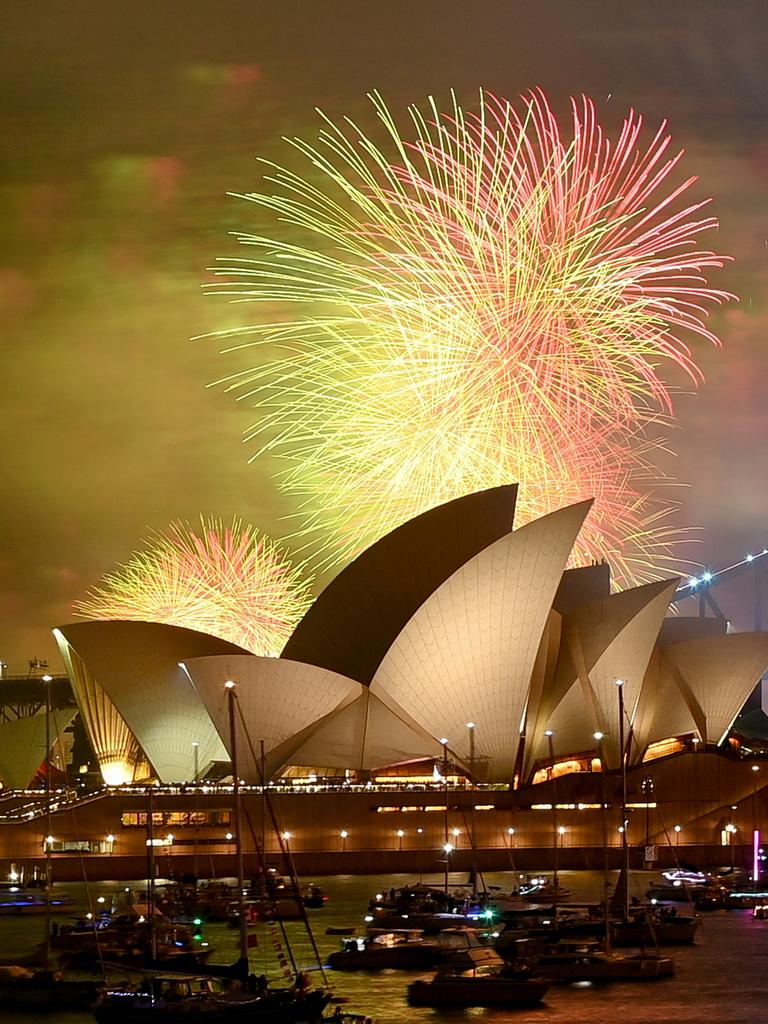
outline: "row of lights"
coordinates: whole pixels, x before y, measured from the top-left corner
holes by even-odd
[[[768,548],[765,548],[756,554],[747,554],[744,559],[715,572],[706,569],[700,576],[692,576],[684,587],[679,588],[677,593],[681,594],[685,591],[690,591],[694,590],[701,585],[707,585],[717,578],[733,570],[752,563],[768,554]]]

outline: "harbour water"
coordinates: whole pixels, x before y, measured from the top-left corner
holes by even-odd
[[[516,1022],[520,1024],[646,1024],[657,1021],[678,1024],[758,1024],[768,1018],[768,921],[753,920],[749,911],[716,911],[705,914],[695,946],[668,950],[676,964],[676,976],[671,979],[639,984],[618,983],[602,986],[553,986],[540,1009],[521,1011],[474,1009],[447,1012],[407,1007],[406,984],[421,974],[390,971],[373,974],[327,972],[334,994],[348,998],[350,1009],[370,1015],[377,1024],[418,1024],[446,1018],[456,1021]],[[318,880],[330,898],[325,908],[309,911],[317,944],[324,957],[339,946],[339,937],[325,935],[327,927],[364,926],[363,918],[368,899],[378,890],[415,880],[409,876],[337,876]],[[41,918],[0,918],[0,958],[26,953],[40,940]],[[230,963],[236,956],[237,931],[221,923],[207,926],[204,936],[215,950],[212,960]],[[563,872],[562,881],[576,899],[597,898],[602,884],[601,876],[587,872]],[[274,959],[274,931],[265,926],[257,949],[252,950],[251,967],[257,974],[264,972],[277,982]],[[14,1014],[3,1010],[0,1015],[3,1024],[56,1021],[60,1024],[92,1024],[93,1018],[87,1013],[44,1015]],[[89,888],[88,898],[83,885],[61,885],[82,910],[101,895],[108,899],[123,883],[100,883]],[[314,963],[311,947],[302,926],[293,923],[288,926],[293,951],[301,966],[311,969]],[[486,884],[510,889],[518,878],[512,872],[486,875]],[[639,873],[633,878],[633,890],[640,896],[653,876]],[[461,885],[467,878],[455,874],[450,882]]]

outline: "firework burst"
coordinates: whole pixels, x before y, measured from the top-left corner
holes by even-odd
[[[670,534],[659,526],[668,509],[648,492],[654,475],[647,429],[672,414],[672,389],[660,369],[665,363],[695,383],[700,376],[690,346],[697,341],[718,342],[707,326],[708,308],[729,296],[708,286],[704,274],[725,259],[698,245],[699,236],[717,223],[685,198],[693,178],[671,184],[682,154],[672,152],[664,124],[642,148],[643,118],[630,111],[615,142],[601,131],[591,100],[574,101],[567,139],[541,93],[524,97],[520,112],[506,101],[482,93],[477,113],[411,107],[408,142],[378,95],[371,97],[385,136],[379,147],[348,119],[339,126],[325,118],[317,145],[289,140],[313,168],[306,178],[271,163],[266,178],[274,190],[243,195],[280,221],[282,237],[238,234],[253,255],[220,263],[215,289],[242,301],[263,303],[264,318],[226,333],[234,347],[264,346],[257,366],[226,378],[225,384],[258,408],[259,420],[246,436],[282,460],[281,487],[299,499],[304,535],[323,530],[327,562],[342,561],[408,517],[460,494],[514,480],[520,481],[519,523],[586,495],[598,500],[579,554],[610,558],[621,575],[638,581],[662,553]]]
[[[124,619],[161,622],[212,634],[262,656],[277,656],[309,604],[311,581],[286,559],[277,544],[236,518],[230,527],[215,519],[201,517],[199,531],[183,521],[170,524],[169,531],[152,533],[144,549],[134,553],[129,561],[104,577],[74,609],[79,616],[90,619]]]

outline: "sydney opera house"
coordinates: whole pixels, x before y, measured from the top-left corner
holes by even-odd
[[[669,605],[680,581],[671,578],[613,594],[607,564],[568,568],[570,553],[591,504],[574,504],[514,530],[515,487],[510,485],[465,496],[422,514],[379,540],[342,571],[317,598],[277,658],[260,658],[216,637],[153,622],[93,621],[58,627],[55,633],[77,704],[55,728],[80,715],[104,786],[86,796],[57,791],[53,810],[22,791],[39,766],[39,738],[15,722],[0,726],[0,773],[7,788],[0,819],[0,856],[4,861],[38,857],[46,835],[58,859],[102,852],[102,877],[135,874],[144,856],[148,822],[170,870],[225,873],[233,858],[230,801],[233,742],[255,840],[273,854],[286,844],[307,870],[441,870],[447,856],[456,869],[477,861],[489,867],[544,867],[554,846],[566,866],[597,865],[606,846],[619,851],[625,826],[630,844],[667,862],[684,848],[690,859],[743,864],[766,821],[767,761],[733,732],[734,719],[768,666],[768,632],[730,633],[721,619],[673,616]],[[282,839],[265,828],[263,790],[279,820]]]

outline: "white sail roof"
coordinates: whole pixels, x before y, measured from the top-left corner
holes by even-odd
[[[617,679],[622,679],[625,714],[625,736],[629,735],[633,715],[657,635],[678,583],[674,578],[629,589],[583,607],[565,617],[561,655],[551,689],[545,696],[534,727],[528,729],[529,765],[548,754],[549,742],[544,730],[552,730],[552,748],[556,754],[563,755],[597,748],[594,732],[603,732],[602,753],[609,767],[619,766],[619,735]]]
[[[271,769],[275,772],[289,765],[336,767],[370,770],[424,757],[441,758],[444,751],[440,743],[401,709],[380,688],[377,694],[361,685],[357,698],[350,703],[345,703],[273,751]]]
[[[87,666],[89,674],[105,692],[139,743],[161,781],[169,784],[193,779],[195,758],[193,743],[198,745],[198,762],[201,772],[212,761],[227,760],[227,754],[199,697],[179,663],[186,658],[214,654],[242,654],[242,649],[215,637],[170,625],[129,621],[91,621],[60,627],[59,631]]]
[[[768,667],[768,632],[753,632],[704,637],[663,648],[663,656],[679,674],[677,683],[689,686],[704,715],[706,735],[701,738],[710,743],[721,743],[734,719],[757,682]]]
[[[584,502],[552,513],[502,537],[467,562],[433,592],[405,626],[382,661],[371,686],[374,694],[381,688],[416,720],[428,724],[434,735],[448,739],[451,750],[464,750],[468,721],[475,723],[476,755],[488,760],[490,780],[507,780],[512,777],[530,679],[542,635],[568,556],[591,504]]]
[[[38,713],[10,721],[0,722],[0,778],[7,789],[22,789],[28,786],[47,757],[46,744],[46,713]],[[69,726],[77,713],[75,709],[52,709],[49,728],[52,745]]]
[[[366,686],[331,671],[291,660],[246,655],[238,657],[213,657],[189,659],[183,663],[223,742],[231,754],[228,696],[224,683],[229,679],[236,682],[236,736],[239,777],[256,784],[261,778],[260,761],[263,742],[265,777],[271,777],[289,765],[369,769],[416,757],[441,754],[440,744],[384,695],[374,697]]]
[[[255,783],[260,778],[259,761],[262,740],[266,754],[338,707],[349,703],[358,696],[360,684],[329,670],[283,659],[244,655],[239,656],[186,658],[183,664],[212,721],[223,744],[230,751],[230,733],[227,690],[224,685],[229,679],[237,683],[236,693],[239,710],[237,725],[238,766],[240,777]]]
[[[696,733],[701,738],[706,732],[704,714],[690,690],[685,695],[679,686],[671,665],[664,655],[664,648],[656,647],[649,663],[636,712],[633,730],[633,744],[630,760],[636,762],[642,759],[649,745],[664,739]]]

